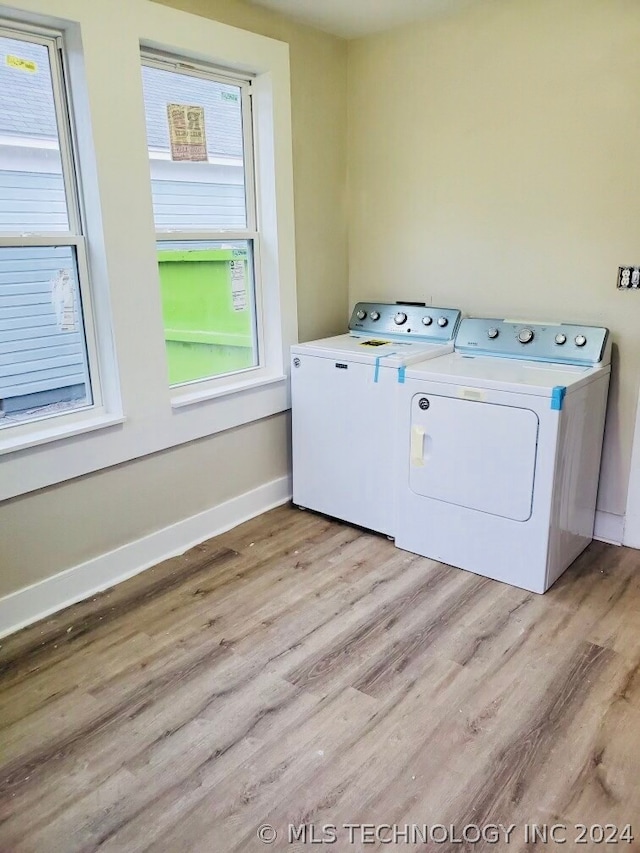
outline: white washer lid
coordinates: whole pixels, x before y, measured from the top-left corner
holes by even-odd
[[[291,346],[291,354],[306,355],[354,362],[375,364],[378,358],[380,366],[397,368],[420,361],[434,358],[452,352],[454,343],[430,343],[415,341],[395,341],[385,337],[363,336],[346,334]]]
[[[555,388],[559,386],[566,388],[568,392],[602,374],[610,371],[609,366],[601,367],[571,366],[564,364],[534,362],[526,360],[483,356],[475,357],[457,353],[446,354],[435,362],[418,363],[406,371],[407,380],[413,379],[445,383],[543,396],[552,396]]]

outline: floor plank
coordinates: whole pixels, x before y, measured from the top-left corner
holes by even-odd
[[[397,550],[386,538],[290,507],[281,507],[1,641],[0,663],[0,853],[174,853],[316,849],[316,843],[287,840],[288,824],[337,825],[336,850],[386,849],[391,845],[349,836],[344,824],[451,825],[515,824],[508,850],[603,850],[602,844],[575,845],[575,824],[634,824],[635,840],[614,848],[640,851],[640,552],[594,542],[546,596],[538,596]],[[567,845],[525,844],[526,824],[566,824]],[[507,849],[506,845],[448,843],[431,846],[444,852]],[[279,831],[275,845],[262,844],[255,831],[266,822]],[[432,849],[407,842],[402,849]]]

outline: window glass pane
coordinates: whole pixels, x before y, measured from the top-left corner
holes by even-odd
[[[157,230],[174,230],[187,231],[223,228],[234,229],[247,227],[242,118],[242,93],[240,87],[172,71],[143,66],[143,80],[155,221]]]
[[[252,248],[250,241],[213,241],[191,242],[163,241],[157,245],[162,295],[162,305],[170,384],[175,385],[196,381],[255,367],[258,363]]]
[[[45,46],[18,39],[0,36],[0,232],[26,233],[35,232],[69,231],[69,224],[63,179],[52,81],[48,50]]]
[[[63,413],[90,405],[92,400],[87,363],[87,354],[80,299],[75,251],[72,247],[0,248],[0,428],[36,418]]]

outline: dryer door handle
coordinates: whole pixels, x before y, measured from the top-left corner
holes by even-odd
[[[411,434],[411,447],[410,451],[411,457],[411,464],[415,467],[424,467],[424,447],[425,435],[426,433],[424,427],[416,425],[412,427]]]

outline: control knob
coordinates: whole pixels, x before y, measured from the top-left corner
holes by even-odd
[[[584,347],[586,345],[587,341],[586,337],[581,334],[576,336],[575,341],[576,346],[580,347]]]
[[[488,328],[487,334],[490,340],[491,339],[496,339],[499,335],[499,331],[497,328],[493,327],[489,329]]]
[[[449,322],[447,318],[443,316],[439,318],[437,322],[439,326],[443,328],[447,326]]]
[[[359,309],[356,313],[356,317],[360,320],[364,320],[367,316],[367,312],[363,309]]]
[[[561,333],[560,333],[555,336],[555,343],[558,345],[564,345],[566,342],[567,338],[565,334]]]
[[[380,317],[380,313],[377,311],[372,311],[370,315],[370,319],[373,321],[377,321]]]
[[[433,320],[431,316],[427,315],[422,318],[422,324],[425,326],[429,326],[432,324]]]
[[[407,314],[403,312],[399,312],[394,316],[394,320],[395,324],[399,325],[403,325],[407,320]]]
[[[526,344],[532,341],[534,337],[534,333],[531,329],[525,328],[520,331],[518,335],[518,339],[522,344]]]

